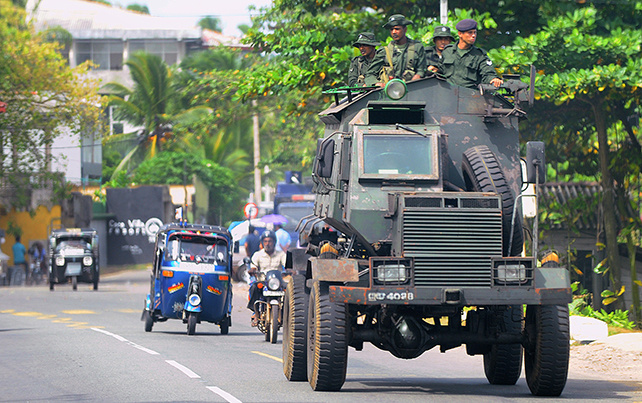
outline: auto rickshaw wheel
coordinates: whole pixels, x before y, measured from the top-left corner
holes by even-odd
[[[143,313],[144,320],[145,324],[145,332],[151,332],[154,322],[151,314],[148,310],[144,310]]]
[[[99,275],[97,270],[95,268],[92,272],[93,286],[93,290],[97,290],[98,289]]]
[[[77,289],[77,276],[72,276],[72,288],[75,292]]]
[[[194,335],[197,322],[197,315],[194,313],[190,313],[188,319],[187,334],[190,335]]]
[[[219,326],[220,326],[220,330],[222,335],[227,335],[229,332],[230,321],[230,317],[228,316],[226,316],[221,322]]]

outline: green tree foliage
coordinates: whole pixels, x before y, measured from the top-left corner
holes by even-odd
[[[126,167],[132,158],[138,154],[138,162],[147,157],[153,157],[157,151],[161,151],[163,143],[172,136],[175,126],[188,125],[201,119],[211,113],[211,109],[200,105],[187,109],[182,108],[178,100],[177,89],[173,84],[171,72],[166,63],[157,56],[143,52],[137,52],[125,63],[129,68],[134,84],[132,90],[118,83],[110,83],[104,86],[104,90],[112,93],[109,104],[116,107],[116,116],[135,126],[142,126],[141,130],[136,134],[137,141],[121,161],[114,173]],[[120,141],[122,136],[118,137],[114,136],[111,141]]]
[[[143,5],[134,3],[127,6],[126,9],[132,11],[138,12],[140,13],[149,15],[150,13],[149,8],[145,5]]]
[[[198,177],[206,186],[209,190],[210,204],[211,208],[208,222],[222,224],[221,214],[229,218],[233,213],[241,214],[242,206],[242,198],[241,189],[238,187],[232,171],[212,161],[191,153],[161,152],[153,158],[146,160],[139,165],[133,176],[133,182],[137,184],[165,184],[182,185],[186,183],[192,183],[194,176]]]
[[[22,196],[34,186],[39,186],[53,180],[55,175],[49,172],[52,162],[50,147],[56,137],[65,132],[78,136],[84,133],[100,130],[101,98],[98,94],[98,83],[88,78],[86,74],[89,65],[85,64],[71,69],[59,53],[60,47],[57,43],[46,42],[43,37],[35,34],[30,24],[25,22],[25,11],[6,0],[0,0],[0,101],[7,103],[7,111],[0,114],[0,142],[3,146],[0,169],[0,177],[16,189],[18,207],[26,207],[27,198]]]
[[[208,16],[199,20],[198,25],[201,28],[219,32],[222,32],[222,25],[221,20],[217,17]]]
[[[636,116],[638,127],[642,81],[642,31],[640,27],[642,6],[638,3],[627,3],[609,11],[588,7],[580,8],[548,21],[547,26],[537,33],[525,38],[517,38],[514,45],[489,52],[492,59],[501,63],[507,72],[519,72],[532,63],[538,67],[537,89],[549,112],[543,120],[549,129],[543,133],[550,144],[566,144],[565,139],[578,136],[580,147],[572,154],[579,159],[592,159],[597,152],[599,170],[592,173],[601,180],[607,254],[607,266],[615,296],[622,288],[619,257],[617,246],[618,222],[626,222],[632,219],[639,225],[639,210],[636,216],[631,216],[627,207],[629,190],[625,188],[629,178],[638,176],[642,154],[640,150],[640,132],[630,124],[629,116]],[[637,18],[621,18],[630,14]],[[570,140],[577,145],[578,140]],[[615,205],[620,216],[616,215]]]

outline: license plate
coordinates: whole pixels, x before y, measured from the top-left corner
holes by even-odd
[[[79,263],[67,263],[66,271],[65,272],[65,276],[77,276],[81,274],[81,264]]]
[[[264,296],[282,296],[284,295],[284,291],[275,291],[265,290],[263,293]]]

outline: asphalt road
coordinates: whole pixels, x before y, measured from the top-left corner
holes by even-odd
[[[218,326],[206,323],[197,325],[195,336],[186,336],[186,326],[177,320],[155,324],[152,333],[146,333],[140,318],[149,278],[147,271],[119,273],[102,279],[98,291],[92,291],[90,284],[79,284],[76,293],[69,286],[59,286],[51,293],[46,286],[30,287],[0,287],[0,401],[112,401],[135,402],[187,401],[242,402],[350,402],[360,401],[383,402],[466,401],[471,402],[534,401],[523,378],[514,386],[491,386],[485,379],[481,356],[469,357],[461,347],[442,354],[436,348],[413,360],[401,360],[368,345],[360,352],[350,349],[347,380],[341,392],[313,392],[306,382],[288,382],[282,374],[281,341],[274,345],[265,342],[263,335],[249,324],[249,312],[245,308],[248,286],[236,285],[232,323],[229,335],[221,335]],[[567,401],[642,400],[642,389],[639,383],[610,382],[596,375],[590,378],[572,371],[561,399]]]

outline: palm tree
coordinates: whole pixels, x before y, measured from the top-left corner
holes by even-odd
[[[135,52],[125,64],[128,66],[134,85],[131,90],[121,84],[113,82],[106,84],[103,89],[115,95],[110,95],[109,106],[116,106],[116,113],[118,117],[133,125],[142,127],[137,132],[125,134],[126,136],[137,135],[138,141],[126,154],[114,171],[112,178],[127,165],[134,155],[143,153],[143,157],[153,157],[155,153],[161,151],[162,140],[172,135],[175,125],[187,125],[203,118],[212,112],[211,108],[204,106],[200,106],[184,109],[179,106],[177,93],[172,83],[172,75],[166,63],[158,56],[143,52]]]

